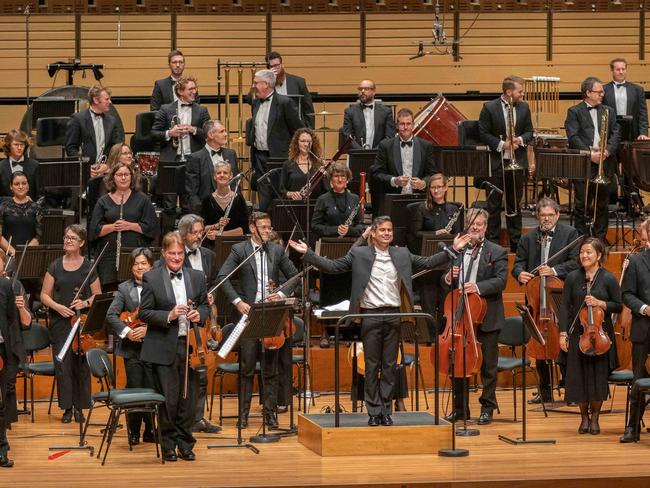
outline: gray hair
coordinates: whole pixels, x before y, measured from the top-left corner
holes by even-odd
[[[181,236],[184,237],[190,232],[192,228],[195,223],[199,223],[204,227],[204,219],[198,215],[192,214],[187,214],[182,217],[179,221],[178,226],[178,230]]]
[[[219,124],[225,127],[225,125],[218,119],[210,119],[204,123],[203,127],[202,128],[203,132],[207,137],[207,135],[210,131],[214,130],[217,124]]]
[[[276,83],[276,76],[274,72],[268,69],[262,69],[264,70],[260,70],[255,73],[255,77],[257,77],[261,78],[267,83],[270,88],[274,88]]]
[[[217,169],[221,167],[227,167],[231,174],[232,174],[232,168],[229,162],[224,160],[225,161],[219,161],[213,165],[213,173],[216,172]]]
[[[487,221],[489,218],[489,214],[485,209],[472,207],[468,209],[465,215],[465,225],[468,226],[470,222],[474,222],[477,217],[483,217]]]

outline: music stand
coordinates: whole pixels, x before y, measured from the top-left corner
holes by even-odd
[[[380,210],[379,215],[386,215],[390,216],[393,223],[393,245],[403,246],[406,242],[407,225],[410,220],[409,212],[407,208],[409,204],[426,201],[426,196],[424,193],[402,194],[384,194],[383,206]]]
[[[353,245],[357,240],[357,238],[347,237],[322,237],[316,242],[315,251],[316,254],[332,259],[337,259],[344,256],[349,252]]]
[[[113,299],[113,292],[96,295],[90,308],[83,326],[85,334],[97,332],[103,328],[105,318],[109,307]],[[75,329],[71,329],[71,334],[66,340],[62,349],[58,354],[57,358],[62,355],[64,357],[68,349],[72,347],[73,331],[76,336],[77,342],[77,369],[81,370],[84,359],[82,357],[81,342],[82,326]],[[79,443],[75,446],[50,446],[47,450],[81,450],[88,449],[91,457],[94,455],[94,448],[86,443],[84,436],[84,427],[83,422],[78,422],[79,426]],[[79,383],[82,381],[80,376]],[[81,385],[79,387],[81,391]]]
[[[438,161],[438,166],[441,172],[448,177],[463,177],[465,180],[464,184],[465,190],[465,207],[469,209],[469,185],[468,181],[469,177],[478,178],[487,178],[491,176],[490,165],[490,152],[487,150],[477,150],[476,146],[461,146],[455,147],[441,146],[439,147],[434,147],[435,154],[433,159]]]
[[[44,276],[50,263],[64,255],[64,251],[61,245],[52,246],[48,245],[41,245],[37,246],[28,246],[24,252],[27,253],[21,269],[21,279],[38,279]]]
[[[277,199],[273,201],[271,208],[271,219],[274,228],[279,235],[286,241],[293,231],[295,223],[294,218],[298,221],[306,232],[309,227],[312,220],[315,207],[315,203],[311,201],[307,203],[303,201],[281,200]],[[306,239],[307,236],[294,235],[293,239],[300,238]],[[297,228],[296,232],[302,234]]]
[[[41,239],[39,243],[43,245],[56,245],[60,248],[61,237],[64,233],[65,228],[74,223],[74,211],[66,209],[43,209],[42,220],[41,222],[43,231]]]
[[[527,425],[526,404],[526,350],[527,336],[526,332],[536,341],[542,345],[545,345],[545,341],[533,319],[527,307],[516,302],[516,306],[520,314],[522,321],[521,331],[522,337],[521,367],[522,377],[522,437],[514,438],[502,435],[498,436],[499,440],[513,445],[526,444],[555,444],[557,440],[532,440],[527,438],[526,423]]]
[[[360,173],[364,172],[369,176],[371,167],[375,161],[377,152],[375,150],[357,149],[350,149],[348,152],[348,166],[352,173],[352,180],[348,183],[348,187],[351,191],[356,192],[360,184]]]

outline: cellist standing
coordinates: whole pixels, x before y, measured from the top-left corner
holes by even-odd
[[[465,215],[465,224],[473,244],[463,255],[464,277],[460,278],[466,293],[476,293],[487,301],[487,312],[476,336],[481,345],[483,360],[481,367],[482,394],[479,399],[481,406],[481,413],[477,423],[483,425],[491,423],[494,411],[497,407],[496,395],[498,348],[498,334],[505,324],[504,308],[502,294],[506,286],[508,266],[507,253],[503,247],[485,239],[489,214],[483,209],[470,208]],[[469,386],[467,378],[452,378],[455,402],[453,414],[458,421],[470,417],[469,405],[464,405]],[[443,278],[443,284],[447,289],[458,286],[460,267],[455,265]],[[457,354],[457,360],[462,360],[462,354]]]
[[[544,287],[539,286],[541,280],[534,280],[535,276],[544,277],[544,282],[548,278],[554,277],[560,280],[564,280],[568,274],[579,266],[577,259],[578,255],[578,246],[574,246],[558,254],[562,250],[579,237],[577,230],[569,225],[557,223],[560,215],[558,202],[550,198],[541,198],[537,204],[536,209],[536,214],[539,226],[523,235],[518,244],[515,261],[512,271],[512,276],[517,279],[519,283],[526,286],[526,292],[527,298],[534,285],[537,293],[545,293]],[[539,393],[528,402],[532,404],[551,401],[551,369],[558,352],[559,331],[557,324],[553,324],[551,333],[556,334],[552,342],[555,346],[553,351],[546,351],[554,357],[547,357],[542,351],[536,352],[529,348],[529,352],[536,360],[536,365],[539,381]],[[537,310],[531,312],[534,317],[539,317],[541,307],[537,306]],[[562,378],[564,378],[564,365],[561,365]],[[545,297],[534,301],[538,305]],[[550,308],[550,304],[546,304],[546,309]],[[538,328],[542,325],[538,319]],[[550,257],[554,258],[547,264]],[[538,273],[532,273],[536,268]]]
[[[639,228],[641,241],[644,245],[644,249],[636,255],[630,257],[630,261],[623,280],[622,289],[623,303],[629,307],[632,313],[632,321],[630,337],[632,341],[632,362],[634,381],[638,379],[648,377],[648,373],[645,366],[646,359],[650,353],[650,254],[648,240],[650,232],[650,219],[646,219]],[[640,420],[638,412],[639,393],[637,389],[633,387],[630,393],[630,416],[624,434],[619,441],[623,443],[629,443],[635,441],[635,429]]]

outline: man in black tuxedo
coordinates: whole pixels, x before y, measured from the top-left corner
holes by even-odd
[[[80,151],[93,163],[100,160],[103,155],[107,156],[110,149],[114,144],[123,143],[125,139],[122,126],[114,116],[108,113],[111,107],[111,92],[109,88],[96,85],[89,90],[88,97],[90,104],[90,108],[73,114],[67,124],[65,150],[68,157],[78,157]]]
[[[220,282],[248,257],[256,251],[256,256],[252,258],[238,270],[239,284],[236,290],[229,279],[222,284],[223,291],[227,298],[234,306],[233,319],[235,323],[245,314],[249,313],[251,305],[258,302],[279,300],[290,294],[300,283],[293,283],[280,292],[268,295],[269,280],[276,284],[282,284],[281,277],[289,278],[297,273],[296,268],[285,253],[283,247],[267,240],[272,229],[270,216],[262,212],[252,212],[249,228],[252,239],[234,244],[230,254],[219,271],[216,281]],[[240,421],[242,428],[247,428],[252,392],[253,377],[256,362],[260,360],[260,345],[257,340],[245,339],[240,341],[241,377],[241,392]],[[266,425],[271,428],[277,428],[278,424],[274,414],[277,406],[278,378],[278,349],[264,351],[263,412]]]
[[[259,70],[254,77],[253,87],[256,97],[252,104],[252,117],[247,124],[246,142],[251,148],[252,167],[255,171],[260,210],[266,211],[273,197],[272,189],[268,181],[260,181],[259,178],[268,171],[267,162],[269,158],[287,158],[289,145],[294,132],[303,126],[294,103],[288,97],[276,93],[275,88],[276,75],[270,70]]]
[[[140,358],[152,364],[155,389],[166,398],[160,414],[163,439],[163,455],[166,461],[177,461],[177,448],[178,456],[185,460],[195,460],[195,455],[192,450],[195,442],[192,432],[196,407],[199,371],[189,368],[188,383],[184,383],[187,337],[191,324],[203,324],[209,315],[207,303],[205,278],[202,272],[184,267],[185,253],[183,240],[178,232],[170,232],[162,239],[162,253],[166,265],[155,268],[144,275],[139,316],[148,326],[141,353]],[[187,388],[187,397],[183,394]]]
[[[172,50],[168,55],[168,63],[170,71],[170,76],[156,81],[154,85],[150,103],[150,111],[158,111],[164,105],[177,102],[177,97],[174,90],[175,83],[182,77],[185,67],[185,59],[183,53],[178,50]]]
[[[10,187],[12,174],[17,171],[22,171],[28,179],[29,189],[28,195],[36,202],[43,192],[39,175],[39,162],[34,159],[24,156],[30,145],[28,135],[21,130],[12,129],[5,135],[3,150],[7,157],[0,161],[0,196],[13,196]]]
[[[390,245],[393,239],[393,224],[390,217],[382,216],[374,219],[370,232],[371,245],[354,247],[344,257],[334,260],[319,256],[309,249],[305,243],[289,241],[290,246],[304,255],[305,262],[312,264],[325,273],[341,273],[352,271],[352,280],[349,313],[389,314],[413,312],[414,299],[412,285],[412,274],[422,269],[435,267],[449,261],[449,256],[446,251],[427,257],[413,255],[405,248]],[[369,417],[369,426],[392,425],[392,401],[396,375],[396,365],[400,335],[400,317],[369,317],[363,319],[361,329],[365,362],[365,381],[364,396]],[[461,250],[469,240],[468,236],[454,238],[454,250]]]
[[[481,343],[482,361],[480,370],[482,386],[482,393],[479,399],[481,406],[481,413],[477,423],[482,425],[492,423],[493,412],[498,406],[496,396],[498,353],[498,334],[505,324],[504,307],[502,293],[506,286],[508,267],[507,253],[504,248],[486,239],[488,215],[484,209],[471,208],[466,212],[465,225],[472,240],[472,244],[463,254],[463,274],[460,279],[464,290],[469,294],[476,293],[487,301],[487,312],[477,332],[477,340]],[[469,387],[468,378],[453,378],[454,396],[455,400],[453,414],[457,420],[471,417],[468,401]],[[456,265],[443,277],[443,286],[455,289],[459,287],[460,266]],[[456,360],[462,360],[462,354],[457,353]],[[440,354],[448,354],[447,350]]]
[[[603,155],[603,174],[611,180],[615,171],[616,161],[616,154],[620,140],[620,128],[616,122],[615,110],[602,104],[604,93],[603,85],[599,79],[594,77],[588,77],[581,83],[582,102],[569,108],[565,122],[565,127],[570,149],[590,151],[592,164],[590,174],[590,179],[598,174],[601,153],[599,148],[603,117],[604,112],[608,111],[607,145]],[[602,184],[598,185],[589,183],[587,192],[585,182],[574,179],[574,210],[575,226],[579,233],[593,235],[606,242],[606,236],[608,224],[609,185]],[[586,215],[585,206],[589,209],[590,215]],[[592,213],[591,208],[595,208],[595,219]],[[585,202],[587,196],[590,202]]]
[[[640,85],[630,82],[626,80],[627,66],[627,61],[623,58],[615,58],[610,63],[610,68],[612,75],[612,81],[604,85],[604,97],[602,103],[614,109],[616,113],[617,118],[630,119],[629,130],[624,129],[629,123],[623,122],[621,137],[622,140],[648,140],[648,120],[647,105],[644,88]]]
[[[642,251],[629,258],[629,265],[625,273],[622,284],[623,303],[632,311],[632,321],[630,337],[632,344],[632,364],[634,380],[645,378],[649,376],[645,363],[650,353],[650,252],[649,248],[650,226],[650,220],[646,220],[639,227],[640,239],[643,244]],[[636,429],[640,428],[639,401],[646,403],[645,395],[641,396],[637,387],[632,387],[630,394],[630,413],[624,434],[619,441],[623,443],[630,443],[637,440]]]
[[[339,130],[340,142],[349,136],[353,136],[352,149],[375,149],[382,140],[393,138],[396,132],[396,128],[391,109],[385,106],[380,101],[375,100],[376,86],[372,80],[362,80],[358,87],[358,102],[345,109],[343,125]]]
[[[515,252],[521,235],[522,219],[520,207],[528,165],[526,145],[533,139],[533,127],[529,105],[523,100],[525,81],[520,77],[510,75],[502,81],[502,96],[484,104],[479,117],[479,136],[482,142],[490,147],[491,183],[503,191],[506,199],[506,223],[509,233],[511,252]],[[489,217],[487,233],[487,238],[498,244],[501,227],[501,212],[503,208],[503,195],[495,191],[489,193],[487,201]],[[514,141],[508,141],[509,131],[508,112],[512,110],[514,121]],[[524,169],[515,171],[502,171],[513,159]]]
[[[284,70],[283,60],[281,54],[275,51],[271,51],[265,55],[266,67],[275,73],[276,79],[275,91],[279,94],[289,96],[295,103],[301,116],[301,119],[305,127],[314,129],[314,109],[310,92],[307,86],[304,78],[288,73]],[[297,95],[300,97],[291,97]]]
[[[228,134],[226,129],[220,121],[211,119],[204,124],[203,131],[206,137],[206,145],[198,151],[191,154],[188,158],[186,165],[185,186],[188,199],[189,210],[198,215],[201,211],[202,201],[213,193],[216,189],[216,183],[214,177],[214,165],[221,161],[229,162],[234,177],[239,173],[237,155],[235,151],[226,147],[228,142]]]
[[[579,247],[575,241],[579,236],[578,232],[572,227],[558,222],[560,215],[559,206],[557,202],[550,198],[544,197],[537,204],[536,210],[539,226],[524,234],[518,244],[515,261],[512,271],[512,275],[520,284],[525,285],[536,276],[531,271],[538,267],[538,276],[555,277],[564,280],[569,273],[579,267],[578,258]],[[539,381],[539,395],[528,403],[550,402],[552,398],[551,391],[551,371],[553,360],[536,359],[536,365]],[[549,264],[541,265],[542,262],[546,262],[560,250],[573,242],[574,246],[554,258]],[[550,309],[550,302],[546,305]]]
[[[436,172],[433,154],[433,145],[429,142],[414,136],[414,115],[410,109],[401,109],[397,116],[398,136],[382,140],[377,148],[377,153],[375,162],[371,169],[371,185],[373,206],[377,209],[373,211],[373,215],[383,215],[384,199],[384,194],[408,194],[424,191],[429,177]]]

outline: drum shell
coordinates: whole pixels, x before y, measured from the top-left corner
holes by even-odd
[[[438,146],[458,146],[458,125],[463,121],[467,120],[465,116],[448,101],[443,95],[439,95],[422,109],[418,113],[415,118],[415,129],[414,133],[416,136],[429,141]]]

